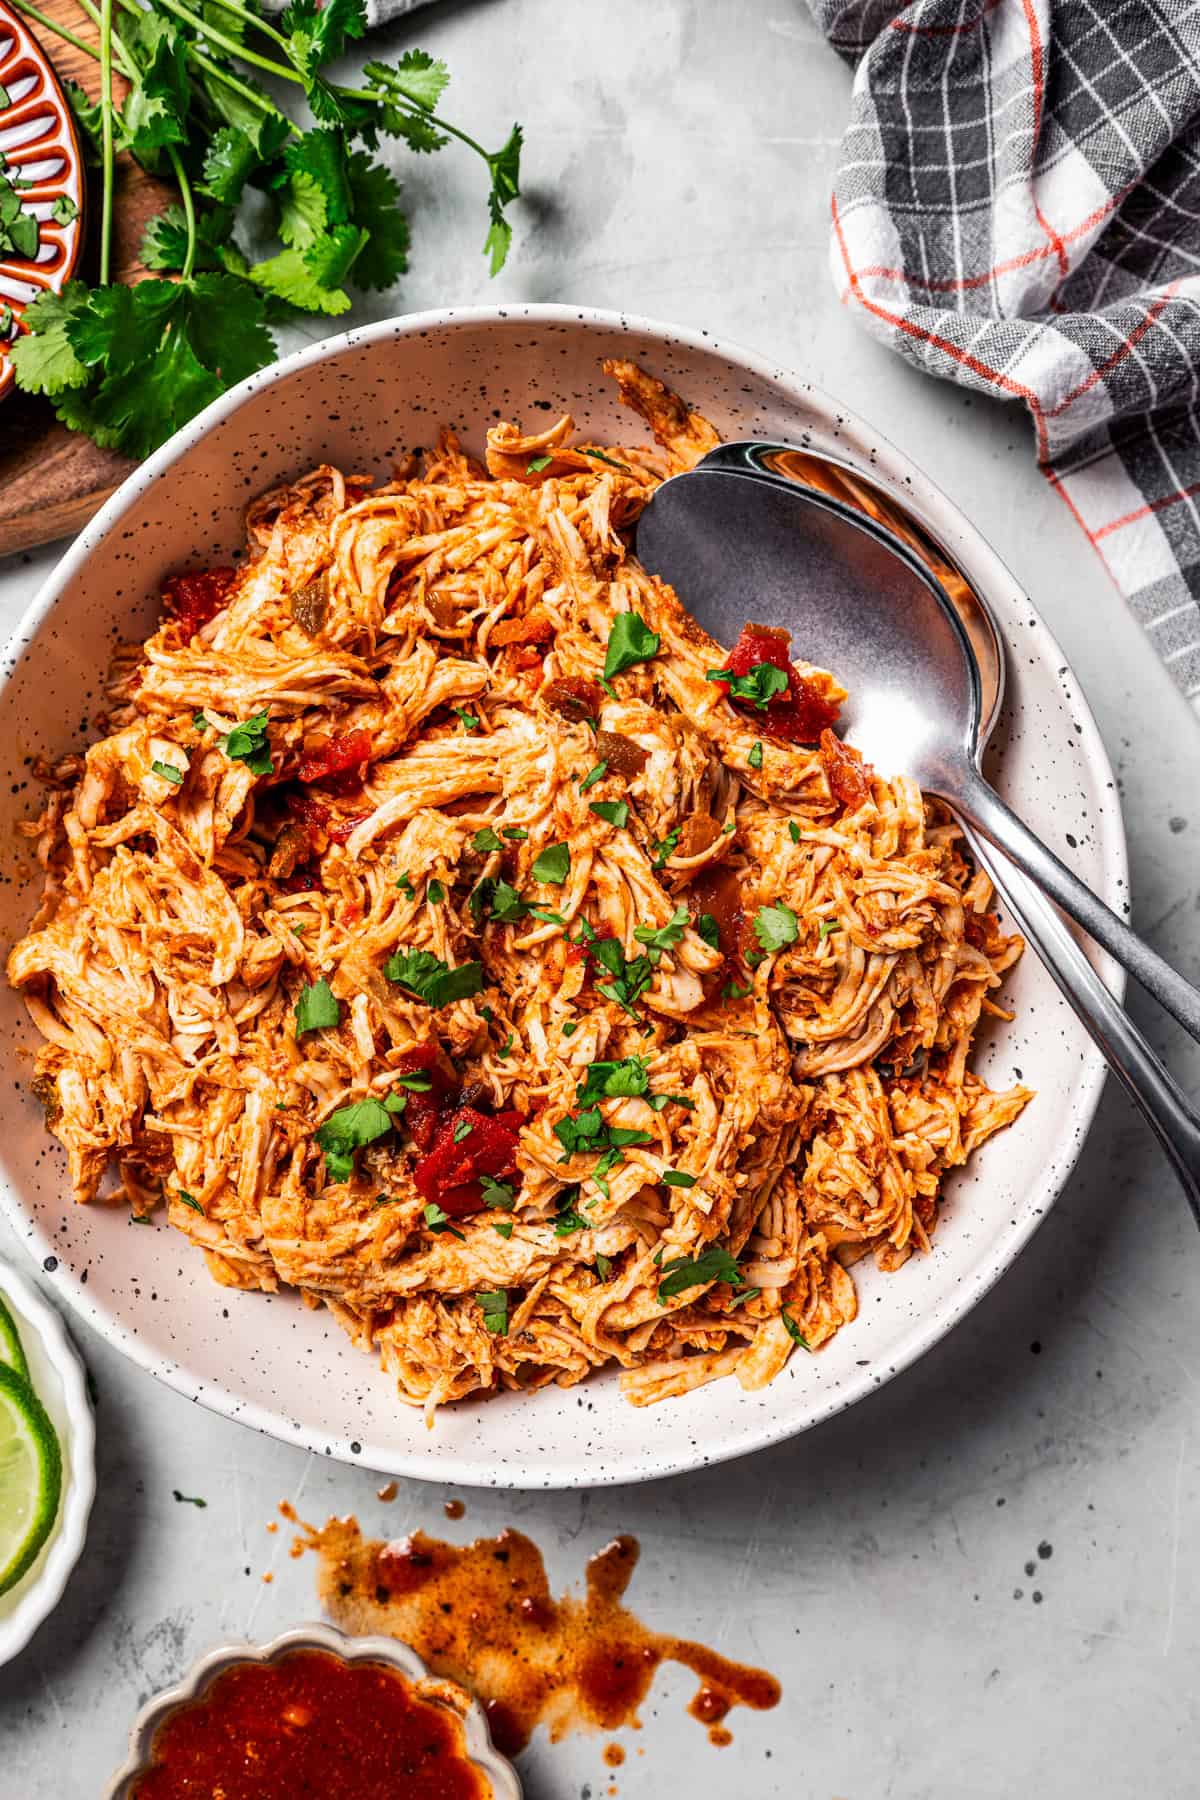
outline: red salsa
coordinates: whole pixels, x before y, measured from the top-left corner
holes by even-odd
[[[297,1650],[272,1663],[242,1662],[220,1674],[199,1699],[172,1712],[155,1735],[150,1768],[136,1780],[130,1800],[306,1800],[398,1800],[490,1800],[492,1785],[469,1760],[461,1723],[450,1709],[424,1699],[398,1670],[376,1661],[347,1661],[322,1650]]]
[[[217,615],[227,604],[229,592],[237,576],[237,571],[231,567],[219,567],[208,571],[176,574],[167,579],[163,591],[164,606],[177,622],[182,640],[188,641]]]
[[[450,1218],[464,1217],[481,1209],[483,1202],[482,1176],[498,1180],[515,1173],[518,1133],[526,1121],[522,1114],[512,1109],[489,1115],[470,1105],[461,1104],[440,1120],[429,1152],[416,1163],[413,1173],[414,1184],[425,1200],[439,1204]]]
[[[792,665],[790,658],[790,631],[748,622],[743,629],[725,667],[732,676],[748,676],[757,665],[768,664],[780,670],[787,678],[787,689],[771,696],[764,712],[752,703],[733,698],[732,703],[741,711],[760,722],[766,734],[789,742],[816,743],[822,731],[832,726],[838,717],[839,704],[829,699],[817,683],[799,674]]]

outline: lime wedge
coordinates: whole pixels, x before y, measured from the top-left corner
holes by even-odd
[[[23,1377],[0,1362],[0,1595],[13,1586],[33,1563],[54,1526],[61,1494],[62,1466],[58,1437],[44,1408]]]
[[[15,1370],[19,1375],[28,1380],[29,1372],[15,1320],[0,1293],[0,1364],[6,1364]]]

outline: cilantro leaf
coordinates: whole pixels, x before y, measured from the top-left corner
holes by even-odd
[[[149,221],[138,253],[144,265],[153,270],[171,272],[182,271],[187,257],[188,235],[183,207],[173,204]],[[198,215],[193,267],[200,270],[224,268],[232,222],[232,208],[216,205]]]
[[[88,301],[88,290],[81,281],[71,280],[59,294],[46,290],[26,308],[23,320],[29,331],[16,338],[8,352],[19,383],[25,391],[55,397],[66,389],[84,386],[89,379],[88,369],[77,357],[67,335],[67,325],[84,310]]]
[[[337,285],[329,285],[309,265],[304,252],[294,247],[289,247],[273,257],[250,265],[249,278],[266,292],[285,302],[302,310],[336,316],[350,309],[350,296]]]
[[[736,675],[727,669],[710,669],[705,672],[705,680],[723,684],[728,690],[728,697],[754,706],[757,710],[765,711],[772,697],[787,690],[789,684],[786,673],[774,665],[766,662],[755,664],[745,675]]]
[[[748,766],[753,769],[760,770],[763,765],[763,746],[761,741],[756,741],[747,755]]]
[[[662,1265],[662,1277],[658,1289],[658,1300],[663,1302],[695,1287],[718,1281],[726,1282],[736,1289],[746,1285],[736,1261],[725,1247],[713,1245],[696,1257],[681,1256],[670,1259]]]
[[[662,869],[678,845],[681,835],[681,827],[674,827],[654,848],[652,867],[656,870]]]
[[[797,821],[793,819],[788,819],[788,832],[792,843],[798,845],[801,841],[801,831]]]
[[[543,850],[534,861],[532,871],[534,879],[541,883],[561,886],[565,883],[571,867],[571,855],[569,845],[563,841],[552,845]]]
[[[315,0],[292,0],[279,19],[280,27],[288,37],[288,53],[301,75],[311,81],[323,64],[334,60],[343,53],[348,40],[362,38],[367,27],[365,0],[326,0],[320,7]]]
[[[577,1088],[577,1100],[582,1104],[597,1098],[641,1096],[647,1092],[649,1084],[648,1059],[634,1056],[615,1060],[593,1062],[589,1067],[583,1081]]]
[[[435,1202],[428,1202],[423,1209],[424,1220],[430,1231],[436,1234],[447,1232],[461,1242],[465,1242],[465,1234],[454,1226],[444,1209]]]
[[[156,760],[151,763],[151,772],[166,780],[173,786],[181,786],[184,780],[184,772],[176,765]]]
[[[819,940],[823,940],[829,936],[843,929],[841,922],[836,920],[825,920],[820,923],[818,934]]]
[[[489,1209],[509,1211],[515,1209],[516,1201],[514,1190],[511,1184],[498,1181],[489,1175],[485,1174],[480,1177],[483,1203]]]
[[[253,774],[262,775],[273,773],[274,768],[267,736],[268,714],[264,711],[237,725],[221,739],[221,746],[228,759],[242,761]]]
[[[335,1027],[340,1022],[340,1006],[333,994],[328,980],[322,977],[315,983],[302,988],[295,1007],[296,1037],[310,1030]]]
[[[638,663],[657,656],[661,643],[660,635],[651,631],[640,614],[633,611],[619,614],[613,620],[608,641],[603,672],[603,683],[608,684],[615,675]]]
[[[790,1337],[804,1348],[811,1351],[811,1347],[792,1317],[786,1308],[782,1308],[780,1316]]]
[[[504,265],[511,245],[512,229],[505,216],[505,209],[519,194],[520,157],[523,141],[522,127],[515,123],[509,137],[499,151],[488,156],[491,184],[488,203],[490,225],[484,246],[484,254],[490,257],[490,272],[493,277],[498,274]]]
[[[613,802],[594,802],[590,804],[590,811],[616,828],[621,829],[627,825],[629,813],[628,803],[622,800]]]
[[[608,769],[607,761],[600,761],[592,767],[590,771],[582,778],[578,785],[580,794],[585,792],[602,779]]]
[[[591,1229],[591,1222],[575,1207],[579,1192],[578,1185],[564,1189],[558,1199],[554,1230],[555,1236],[560,1237],[571,1235],[580,1230]]]
[[[200,1202],[188,1192],[180,1188],[177,1192],[177,1197],[181,1203],[204,1216],[204,1209]]]
[[[474,1297],[482,1312],[485,1330],[494,1335],[506,1335],[508,1330],[508,1290],[478,1291]]]
[[[709,912],[700,913],[695,922],[695,929],[703,941],[712,948],[720,950],[720,935],[718,922],[713,914]]]
[[[686,906],[679,906],[667,924],[657,929],[646,926],[635,927],[634,936],[637,941],[646,945],[653,951],[663,952],[676,946],[681,940],[685,929],[689,922],[689,914]]]
[[[238,126],[224,126],[215,133],[206,152],[202,167],[203,182],[207,190],[217,201],[233,204],[240,200],[248,178],[260,165],[261,160],[257,145],[251,137]]]
[[[186,119],[190,105],[189,78],[185,35],[175,22],[149,10],[139,12],[132,28],[123,23],[122,30],[131,29],[142,55],[120,114],[122,146],[130,150],[143,165],[153,170],[159,165],[157,153],[163,146],[187,142]]]
[[[482,924],[489,918],[504,923],[514,923],[527,916],[531,908],[509,883],[499,878],[487,877],[478,883],[468,899],[468,906],[477,923]]]
[[[475,833],[472,841],[474,850],[483,853],[488,853],[501,850],[503,846],[501,840],[492,828],[486,826]]]
[[[336,1182],[350,1181],[354,1171],[353,1154],[355,1150],[376,1140],[392,1129],[392,1114],[377,1100],[370,1098],[336,1110],[315,1133],[316,1142],[324,1154],[329,1178]]]
[[[674,1170],[667,1170],[662,1177],[662,1182],[668,1186],[687,1189],[696,1185],[697,1177],[684,1171]]]
[[[479,992],[483,985],[483,965],[475,960],[452,968],[432,953],[422,950],[403,950],[392,955],[385,964],[384,971],[386,977],[436,1009]]]
[[[410,49],[403,54],[394,66],[375,62],[368,63],[364,71],[368,79],[388,88],[428,112],[435,108],[449,81],[449,72],[445,64],[419,49]]]
[[[765,952],[777,951],[796,941],[799,928],[797,914],[783,902],[760,908],[755,916],[754,929],[757,940]]]
[[[99,100],[93,102],[83,87],[69,77],[61,82],[78,133],[81,139],[87,160],[92,163],[99,163],[102,155],[102,110]]]

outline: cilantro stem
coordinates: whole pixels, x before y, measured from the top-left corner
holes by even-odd
[[[273,40],[286,50],[288,46],[288,39],[264,18],[250,11],[233,0],[214,0],[215,4],[225,11],[249,24]]]
[[[179,191],[185,218],[187,234],[187,245],[180,279],[187,283],[193,272],[197,242],[196,222],[192,187],[175,146],[168,143],[166,150]]]
[[[99,274],[100,285],[105,287],[110,281],[113,204],[114,158],[112,71],[113,34],[112,29],[112,0],[101,0],[99,53],[101,89],[100,98],[102,136],[102,205]]]
[[[57,36],[94,60],[99,60],[99,50],[81,39],[67,28],[51,18],[28,0],[12,0],[13,5],[18,12],[33,20],[45,29]]]
[[[123,43],[115,27],[111,27],[111,11],[110,23],[112,46],[122,67],[122,72],[131,79],[137,74],[136,65]],[[78,4],[98,29],[102,27],[102,16],[100,10],[93,4],[93,0],[78,0]]]
[[[189,54],[192,60],[209,74],[265,114],[286,119],[285,115],[265,96],[244,83],[205,55],[193,42],[189,47]],[[293,135],[298,133],[298,128],[291,120],[287,120],[289,130]]]
[[[427,121],[429,125],[454,137],[473,150],[488,164],[491,160],[489,154],[479,142],[458,127],[411,101],[408,97],[390,88],[353,89],[335,85],[334,90],[340,98],[363,100],[376,103],[383,102],[407,109],[411,113]]]
[[[176,0],[159,0],[160,4],[168,11],[221,46],[231,55],[244,62],[249,63],[276,77],[304,86],[303,79],[296,70],[262,56],[222,32],[209,20],[204,20]]]

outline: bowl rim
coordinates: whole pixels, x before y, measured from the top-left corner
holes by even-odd
[[[1112,793],[1113,810],[1099,847],[1105,871],[1099,890],[1114,908],[1128,890],[1127,841],[1113,769],[1093,712],[1063,651],[1036,606],[968,515],[912,460],[862,415],[796,371],[726,338],[634,314],[571,304],[514,302],[501,305],[437,308],[376,321],[308,345],[255,373],[212,402],[130,474],[83,530],[36,592],[9,641],[0,693],[15,679],[25,651],[64,590],[130,508],[194,446],[268,387],[316,365],[377,343],[466,328],[548,326],[643,338],[721,360],[771,385],[783,384],[843,430],[873,443],[872,477],[905,480],[905,505],[957,554],[968,552],[972,574],[985,580],[985,598],[1006,584],[1027,611],[1028,645],[1058,672],[1060,688],[1080,728],[1078,744],[1087,764]],[[1108,1066],[1090,1039],[1081,1046],[1072,1138],[1057,1146],[1043,1185],[993,1243],[979,1269],[907,1333],[884,1365],[857,1369],[831,1391],[817,1391],[802,1410],[747,1416],[745,1427],[703,1451],[697,1444],[666,1459],[652,1451],[631,1468],[539,1462],[523,1469],[519,1481],[478,1456],[429,1463],[417,1451],[315,1434],[280,1410],[249,1399],[150,1348],[119,1312],[96,1300],[68,1270],[63,1292],[74,1309],[138,1366],[189,1399],[284,1442],[405,1478],[524,1490],[605,1486],[667,1478],[774,1446],[839,1414],[914,1364],[966,1317],[1013,1263],[1062,1191],[1097,1112]],[[38,1235],[10,1184],[0,1178],[0,1202],[18,1233]],[[1125,972],[1103,954],[1096,965],[1119,1001],[1125,992]]]
[[[181,1706],[199,1699],[220,1674],[241,1663],[269,1664],[298,1649],[325,1650],[346,1662],[381,1661],[398,1670],[417,1689],[430,1688],[429,1698],[437,1702],[439,1691],[461,1697],[462,1705],[444,1703],[460,1719],[469,1760],[489,1781],[493,1800],[522,1800],[523,1788],[512,1762],[495,1747],[485,1713],[476,1697],[459,1683],[434,1676],[418,1653],[407,1643],[382,1634],[354,1638],[319,1620],[292,1627],[262,1645],[230,1639],[204,1652],[176,1683],[152,1696],[140,1709],[130,1728],[127,1757],[103,1790],[102,1800],[128,1800],[135,1780],[149,1769],[154,1736],[166,1719]]]
[[[0,1617],[0,1666],[15,1658],[57,1606],[83,1550],[96,1489],[94,1415],[87,1391],[86,1365],[72,1341],[60,1313],[7,1255],[0,1257],[0,1294],[13,1305],[18,1325],[31,1327],[59,1380],[69,1442],[66,1448],[68,1475],[50,1542],[34,1579],[8,1617]]]

